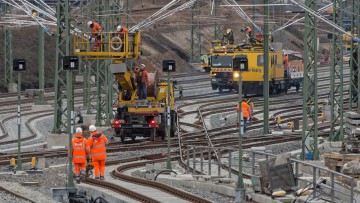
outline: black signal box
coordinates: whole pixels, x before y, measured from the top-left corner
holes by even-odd
[[[174,60],[164,60],[163,63],[163,72],[175,72],[176,70],[176,64]]]
[[[63,70],[78,70],[79,68],[79,58],[76,56],[64,56],[63,59]]]
[[[13,71],[25,71],[26,69],[26,60],[24,59],[14,59],[13,62]]]
[[[238,56],[233,59],[233,71],[238,71],[242,72],[244,71],[248,71],[248,60],[246,56]]]

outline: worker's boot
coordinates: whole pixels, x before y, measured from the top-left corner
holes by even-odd
[[[98,180],[101,178],[97,176],[94,178]]]
[[[100,180],[105,180],[104,176],[100,176]]]
[[[80,184],[80,175],[76,175],[75,178],[76,183],[79,184]]]

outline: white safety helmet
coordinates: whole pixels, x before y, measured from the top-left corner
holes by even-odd
[[[82,128],[78,127],[77,129],[76,127],[76,133],[82,132]]]
[[[96,127],[94,125],[90,125],[89,127],[89,131],[92,132],[96,131]]]
[[[122,28],[122,26],[120,25],[118,26],[117,27],[117,31],[120,32]]]
[[[93,22],[92,21],[88,21],[87,25],[88,25],[89,28],[91,24],[92,26]]]
[[[145,64],[141,64],[140,66],[144,68],[146,68]]]

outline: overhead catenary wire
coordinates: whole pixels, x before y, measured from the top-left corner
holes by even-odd
[[[275,33],[284,29],[296,23],[305,19],[305,17],[302,17],[296,20],[291,23],[288,24],[286,24],[294,18],[291,19],[281,27],[273,31],[272,34],[276,34]],[[331,7],[334,4],[332,3],[329,4],[319,9],[318,10],[319,13],[323,12],[327,9]],[[297,16],[301,15],[299,13],[294,16],[294,17]]]

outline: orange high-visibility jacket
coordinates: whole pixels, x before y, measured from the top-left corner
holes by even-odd
[[[103,29],[98,23],[94,22],[93,23],[93,27],[91,31],[92,33],[92,37],[97,37],[95,36],[101,35],[102,31],[103,31]]]
[[[76,163],[86,163],[86,139],[84,138],[83,137],[81,132],[77,133],[76,133],[75,137],[72,140],[72,144],[73,162]]]
[[[246,26],[245,29],[246,32],[250,33],[252,30],[249,26]]]
[[[105,135],[96,131],[95,131],[91,133],[91,137],[88,138],[86,144],[86,150],[88,154],[90,154],[93,161],[100,160],[105,160],[106,158],[106,145],[108,144],[108,140]]]
[[[148,74],[146,70],[142,71],[138,70],[135,69],[134,71],[136,75],[136,81],[138,81],[138,77],[141,77],[141,83],[148,83]]]
[[[129,33],[129,30],[127,28],[123,27],[122,28],[120,31],[120,32],[117,33]]]
[[[241,105],[242,105],[242,110],[243,116],[244,118],[248,118],[252,116],[251,108],[250,107],[247,103],[243,101]],[[236,107],[237,112],[239,112],[239,105],[237,105],[237,109]]]

